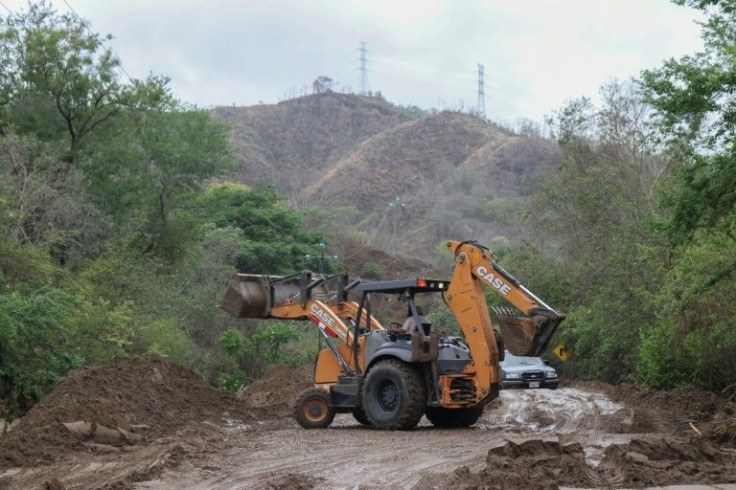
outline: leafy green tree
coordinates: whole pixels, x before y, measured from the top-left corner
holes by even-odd
[[[649,102],[657,112],[657,122],[670,147],[681,155],[683,166],[680,172],[679,184],[670,197],[670,204],[674,211],[666,226],[675,243],[682,243],[692,238],[694,231],[700,228],[725,230],[733,240],[731,247],[736,248],[736,142],[736,105],[731,101],[736,93],[736,12],[731,1],[705,0],[679,0],[675,3],[702,10],[708,17],[703,26],[704,51],[666,62],[661,68],[644,72],[642,81]]]
[[[220,229],[231,228],[240,232],[239,250],[235,259],[235,267],[244,272],[279,274],[289,274],[304,269],[306,255],[314,256],[320,254],[315,245],[320,242],[320,236],[314,233],[306,232],[301,229],[301,214],[284,206],[284,196],[277,193],[273,187],[261,185],[251,189],[243,185],[231,184],[213,185],[205,191],[198,203],[197,212],[201,220],[208,222]],[[326,265],[326,271],[332,270],[329,261]]]
[[[5,211],[3,224],[5,240],[18,246],[26,246],[28,251],[32,249],[42,253],[47,253],[62,264],[87,243],[106,231],[107,225],[104,218],[94,206],[86,200],[86,189],[81,172],[75,169],[70,169],[61,161],[59,153],[50,145],[39,141],[31,135],[23,136],[9,134],[0,139],[0,183]],[[10,261],[11,255],[5,257],[5,261]]]
[[[658,290],[663,272],[662,240],[651,229],[649,222],[658,213],[657,190],[660,182],[668,172],[667,161],[661,158],[649,135],[646,108],[632,83],[613,82],[601,88],[602,106],[596,107],[587,98],[572,101],[561,109],[550,122],[556,138],[564,153],[565,160],[559,169],[551,175],[534,198],[534,204],[525,221],[528,237],[520,254],[508,257],[510,269],[533,290],[567,314],[558,334],[575,351],[575,375],[614,382],[624,380],[635,371],[641,329],[655,321],[655,310],[651,292]]]
[[[668,387],[683,384],[693,384],[712,389],[725,387],[733,382],[736,347],[732,326],[736,324],[736,311],[733,294],[736,289],[736,107],[732,101],[736,91],[736,9],[731,1],[703,0],[678,0],[679,4],[702,10],[708,16],[703,28],[704,50],[677,60],[668,60],[660,68],[644,72],[642,83],[648,101],[656,111],[656,123],[669,152],[678,158],[680,165],[677,178],[664,194],[664,201],[671,213],[657,222],[667,234],[673,247],[669,259],[670,267],[658,299],[660,307],[657,324],[643,334],[640,366],[637,373],[640,380],[652,386]]]
[[[0,79],[0,93],[5,105],[5,123],[15,125],[21,133],[32,132],[44,140],[57,141],[66,132],[70,160],[87,135],[116,116],[127,103],[128,91],[119,81],[119,61],[103,43],[108,39],[91,32],[86,25],[71,14],[58,15],[48,3],[29,4],[29,10],[0,19],[0,64],[3,68],[3,75]]]

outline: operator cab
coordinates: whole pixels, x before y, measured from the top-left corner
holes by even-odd
[[[420,333],[424,336],[429,336],[431,332],[431,323],[427,322],[419,311],[415,303],[415,295],[425,293],[443,293],[448,289],[449,281],[432,279],[410,279],[406,280],[402,280],[380,281],[361,283],[357,286],[356,290],[363,293],[361,298],[360,305],[361,309],[365,304],[369,305],[369,296],[373,293],[381,294],[396,295],[404,299],[408,302],[408,306],[407,317],[413,317],[415,325],[421,325],[421,329]],[[411,332],[401,334],[392,334],[398,337],[410,336]]]

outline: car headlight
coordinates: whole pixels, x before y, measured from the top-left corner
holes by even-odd
[[[549,371],[545,372],[545,378],[557,378],[557,373],[554,371]]]
[[[506,378],[509,379],[519,379],[521,378],[521,374],[519,373],[506,373]]]

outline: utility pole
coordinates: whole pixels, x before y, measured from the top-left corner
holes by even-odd
[[[361,42],[360,45],[360,83],[359,83],[361,95],[367,95],[369,91],[368,83],[367,62],[367,53],[366,42]]]
[[[484,84],[484,65],[478,64],[478,83],[477,106],[477,113],[479,118],[485,119],[486,117],[485,97]]]
[[[326,244],[323,238],[320,242],[314,245],[320,249],[320,253],[319,257],[314,257],[309,254],[305,255],[305,261],[309,264],[313,258],[318,260],[318,268],[317,273],[323,276],[324,272],[324,265],[327,260],[337,260],[339,255],[325,255]]]

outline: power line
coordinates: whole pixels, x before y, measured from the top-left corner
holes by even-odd
[[[94,37],[97,37],[97,34],[93,32],[88,25],[88,23],[81,18],[67,0],[62,0],[78,20],[87,31],[88,33]],[[118,61],[118,66],[122,72],[126,75],[129,81],[132,81],[133,79],[123,67],[122,62]]]
[[[0,0],[0,5],[2,5],[8,12],[8,13],[12,15],[12,11],[1,1]]]

